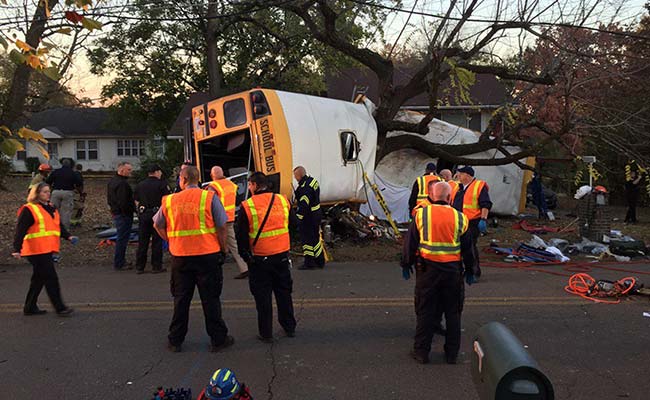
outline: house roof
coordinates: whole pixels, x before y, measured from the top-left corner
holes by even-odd
[[[167,138],[184,138],[184,126],[186,119],[191,118],[191,112],[192,108],[196,106],[207,102],[213,99],[208,93],[202,92],[196,92],[191,94],[188,100],[179,114],[177,118],[172,126],[168,132]]]
[[[147,136],[147,129],[144,122],[120,121],[116,121],[113,116],[109,114],[108,108],[52,108],[31,115],[27,124],[31,129],[36,130],[46,129],[46,130],[62,137],[105,137],[128,136]]]
[[[378,78],[371,70],[364,68],[344,68],[336,74],[327,74],[326,79],[328,97],[352,102],[356,87],[367,87],[366,96],[373,102],[378,103]],[[504,84],[491,74],[476,74],[476,83],[470,88],[471,104],[458,104],[452,95],[444,100],[451,106],[496,106],[501,105],[508,101],[508,92]],[[416,68],[404,68],[396,67],[394,75],[395,86],[406,85],[415,72]],[[428,96],[424,93],[405,101],[404,106],[419,107],[428,106]],[[445,81],[440,93],[449,86],[449,82]]]

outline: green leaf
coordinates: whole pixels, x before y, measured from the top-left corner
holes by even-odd
[[[88,29],[90,31],[97,30],[101,30],[103,25],[101,22],[100,22],[86,17],[85,16],[81,22],[84,28]]]
[[[18,151],[24,150],[23,146],[17,139],[6,138],[0,142],[0,152],[12,158],[16,153]]]
[[[20,65],[25,63],[26,59],[24,55],[20,52],[18,50],[12,49],[9,54],[9,58],[16,64]]]
[[[2,45],[6,51],[8,48],[8,42],[3,38],[5,37],[0,36],[0,45]]]
[[[56,31],[56,33],[67,35],[71,35],[70,34],[72,30],[73,29],[69,28],[65,27],[67,28],[61,28]]]
[[[46,68],[43,68],[43,69],[39,71],[47,77],[54,81],[59,81],[62,77],[59,72],[57,67],[50,67]]]

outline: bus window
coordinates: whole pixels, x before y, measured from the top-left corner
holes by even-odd
[[[235,99],[224,103],[224,116],[226,128],[230,128],[239,126],[243,125],[247,122],[247,118],[246,113],[245,104],[243,99]]]
[[[341,142],[342,156],[345,165],[349,162],[353,162],[357,161],[358,157],[359,149],[359,143],[354,133],[349,131],[344,131],[340,133]]]

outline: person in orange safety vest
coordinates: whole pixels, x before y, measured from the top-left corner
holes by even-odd
[[[278,320],[288,337],[294,337],[296,326],[292,297],[292,281],[289,257],[290,242],[289,231],[289,202],[283,195],[270,192],[268,177],[260,172],[255,172],[249,177],[248,184],[252,197],[242,203],[236,219],[236,231],[239,253],[249,265],[249,288],[255,300],[258,316],[258,339],[269,344],[273,341],[273,322],[272,295],[274,293],[278,310]]]
[[[73,309],[65,305],[62,298],[58,276],[54,267],[53,256],[59,253],[61,237],[76,244],[78,240],[77,236],[72,236],[61,223],[59,212],[50,202],[51,190],[49,185],[44,182],[40,182],[31,188],[26,204],[19,209],[12,256],[18,259],[25,256],[33,267],[33,272],[23,311],[24,315],[41,315],[47,312],[39,308],[37,304],[38,296],[44,286],[58,316],[68,316],[72,314]]]
[[[459,181],[458,188],[452,194],[452,204],[454,208],[466,215],[469,221],[469,230],[472,241],[472,247],[474,264],[472,268],[477,280],[481,275],[479,259],[478,240],[481,234],[487,232],[487,218],[492,205],[489,194],[489,188],[486,182],[475,178],[475,172],[473,168],[468,165],[457,170]]]
[[[420,363],[428,363],[433,336],[440,324],[441,314],[444,313],[446,322],[445,343],[444,347],[447,363],[456,364],[459,350],[461,333],[460,316],[464,299],[463,275],[469,285],[473,282],[472,271],[463,268],[463,264],[472,265],[471,239],[466,234],[468,227],[468,218],[448,204],[451,198],[451,187],[445,182],[430,182],[430,190],[433,204],[418,209],[405,239],[401,263],[404,278],[409,279],[415,265],[416,274],[415,305],[417,320],[415,337],[411,356]]]
[[[248,277],[248,267],[246,263],[240,256],[238,251],[234,227],[236,201],[238,186],[224,176],[223,169],[219,166],[213,166],[211,170],[211,176],[212,180],[207,186],[207,190],[214,191],[221,201],[225,209],[228,218],[226,226],[227,234],[227,245],[229,252],[234,259],[239,269],[239,274],[235,276],[235,279],[244,279]]]
[[[436,165],[433,163],[427,163],[425,170],[425,174],[417,178],[412,186],[412,190],[410,195],[408,204],[409,206],[409,214],[411,214],[413,210],[419,202],[426,200],[428,195],[428,186],[430,182],[434,182],[441,181],[440,177],[436,176]]]
[[[199,189],[199,170],[193,166],[188,166],[180,172],[179,183],[182,191],[163,197],[161,207],[154,217],[154,226],[162,238],[168,241],[170,252],[172,256],[171,277],[171,291],[174,298],[174,311],[168,334],[168,349],[173,352],[179,352],[188,330],[189,311],[196,285],[201,299],[207,332],[211,339],[211,352],[217,352],[234,344],[234,338],[228,334],[228,329],[222,318],[220,297],[223,284],[223,274],[222,267],[225,257],[223,251],[226,247],[226,228],[227,216],[224,208],[214,192]]]

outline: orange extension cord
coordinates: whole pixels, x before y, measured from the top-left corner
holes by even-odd
[[[569,284],[564,288],[567,292],[595,302],[610,304],[617,304],[621,302],[619,297],[625,295],[633,289],[636,283],[636,279],[633,277],[629,277],[623,278],[613,283],[614,287],[613,293],[608,292],[604,293],[600,292],[596,286],[596,279],[585,273],[579,273],[569,277]],[[617,297],[617,300],[608,300],[597,297]],[[625,285],[625,281],[630,281],[629,285]]]
[[[650,275],[650,272],[633,270],[611,266],[621,264],[617,262],[596,263],[586,262],[571,262],[559,264],[524,262],[516,262],[512,263],[504,262],[486,262],[481,262],[481,266],[485,267],[509,269],[517,269],[545,273],[557,276],[569,277],[569,284],[564,288],[568,293],[576,295],[595,302],[610,304],[616,304],[620,303],[620,299],[612,300],[607,300],[599,297],[612,297],[607,294],[594,291],[596,280],[585,272],[591,272],[593,268],[596,268],[610,271],[623,272],[638,275]],[[621,296],[630,292],[635,285],[636,279],[632,277],[626,277],[614,283],[616,291],[615,296]],[[576,274],[572,274],[556,271],[551,271],[542,267],[555,266],[562,265],[562,270]],[[629,287],[622,282],[631,280],[632,284]]]

